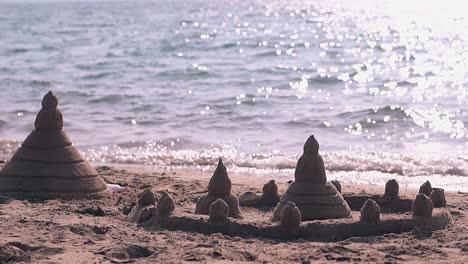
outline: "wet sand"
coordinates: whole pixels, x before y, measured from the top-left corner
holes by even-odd
[[[250,237],[230,237],[218,233],[210,235],[177,231],[158,230],[149,231],[132,223],[124,213],[142,190],[150,186],[158,194],[166,190],[174,197],[178,210],[187,213],[194,212],[197,198],[206,193],[210,174],[135,169],[130,167],[126,169],[102,166],[97,168],[105,182],[118,184],[127,187],[123,192],[114,193],[100,200],[54,200],[16,199],[0,196],[0,264],[9,261],[43,263],[179,263],[183,262],[220,263],[237,263],[244,262],[267,263],[323,263],[336,262],[419,263],[423,262],[442,263],[468,263],[468,218],[466,214],[468,210],[468,193],[446,193],[449,211],[453,219],[453,225],[447,229],[431,232],[420,230],[399,234],[389,234],[371,237],[356,237],[336,242],[314,242],[301,239],[291,241]],[[236,175],[230,177],[233,183],[232,194],[238,195],[246,191],[261,192],[262,187],[270,178]],[[343,182],[343,194],[383,194],[383,187],[350,185]],[[245,219],[255,222],[268,221],[274,209],[260,211],[252,208],[242,207],[242,213]],[[281,194],[287,187],[287,178],[276,179]],[[405,190],[403,195],[413,198],[417,190]],[[357,212],[353,212],[353,218],[359,217]]]

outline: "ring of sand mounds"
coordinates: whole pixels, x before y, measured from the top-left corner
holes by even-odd
[[[346,218],[327,220],[301,221],[301,212],[294,202],[288,201],[282,209],[279,222],[273,222],[268,219],[249,218],[256,214],[251,212],[243,219],[229,218],[229,207],[223,199],[216,199],[209,207],[209,215],[192,214],[175,209],[171,214],[156,214],[144,225],[151,230],[162,229],[195,232],[207,234],[221,233],[228,236],[251,237],[262,237],[278,239],[306,239],[312,241],[339,241],[353,237],[381,235],[391,233],[402,233],[417,229],[431,231],[443,229],[451,225],[452,219],[448,211],[443,208],[433,208],[431,200],[421,192],[412,203],[410,210],[411,214],[383,214],[377,202],[372,199],[368,199],[362,204],[359,212],[353,211],[350,217]]]
[[[58,196],[75,198],[92,197],[99,197],[106,194],[106,183],[100,178],[96,169],[87,162],[73,144],[63,128],[63,119],[61,111],[57,107],[59,99],[51,92],[47,92],[42,101],[42,108],[35,119],[35,130],[31,132],[13,156],[0,172],[0,193],[7,193],[23,195],[31,195],[45,198]]]
[[[156,214],[145,225],[151,229],[163,229],[202,233],[207,234],[220,233],[231,236],[248,237],[262,237],[280,239],[305,239],[313,241],[337,241],[359,236],[372,236],[393,233],[402,233],[417,229],[430,231],[443,229],[451,225],[452,219],[448,211],[443,208],[434,208],[431,198],[423,193],[418,194],[414,200],[399,196],[399,184],[394,179],[387,183],[384,195],[380,196],[351,195],[343,194],[346,199],[340,198],[338,205],[346,208],[345,213],[339,215],[329,214],[327,220],[304,220],[303,214],[310,216],[309,210],[316,207],[301,206],[290,200],[284,200],[285,194],[274,210],[273,214],[281,208],[278,221],[272,221],[271,212],[265,213],[264,208],[250,208],[243,219],[233,217],[230,212],[232,205],[222,198],[234,197],[231,193],[231,182],[228,178],[224,164],[220,161],[216,170],[210,182],[208,194],[199,199],[195,213],[189,213],[185,210],[174,209],[170,214]],[[312,182],[303,180],[311,175],[302,173],[318,168],[322,170],[323,161],[315,155],[316,163],[307,165],[302,162],[298,162],[299,171],[296,175],[296,181],[302,193],[318,193],[317,198],[342,196],[335,186],[340,182],[326,183],[326,177],[323,170]],[[433,197],[439,201],[445,201],[443,190],[433,193]],[[263,190],[268,192],[277,190],[270,181]],[[234,203],[234,209],[240,214],[238,204]],[[208,212],[202,214],[200,206]],[[353,206],[347,207],[347,199]],[[302,160],[312,161],[309,156]],[[305,152],[309,150],[309,146],[305,146]],[[261,196],[251,196],[258,200]],[[397,212],[413,212],[401,214]],[[290,185],[287,192],[292,190]],[[328,209],[331,204],[326,204]],[[318,143],[315,148],[318,149]]]

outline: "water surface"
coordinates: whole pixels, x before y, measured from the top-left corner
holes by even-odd
[[[274,1],[225,1],[42,1],[23,1],[0,1],[0,145],[0,158],[7,159],[31,130],[43,94],[52,89],[60,98],[60,105],[65,118],[65,128],[79,148],[93,161],[108,163],[152,164],[159,166],[201,167],[213,164],[219,156],[223,156],[234,171],[253,170],[256,174],[291,173],[306,138],[312,133],[318,138],[330,175],[344,180],[379,184],[388,178],[397,177],[411,185],[417,185],[428,177],[450,189],[468,190],[468,29],[468,6],[462,1]]]

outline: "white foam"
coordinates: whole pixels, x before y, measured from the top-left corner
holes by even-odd
[[[86,156],[93,161],[104,163],[119,163],[166,166],[208,166],[216,163],[217,159],[221,157],[232,166],[246,168],[279,170],[294,169],[298,158],[300,154],[262,153],[244,153],[231,146],[225,146],[197,149],[186,149],[176,150],[162,146],[156,147],[152,145],[145,147],[126,148],[117,146],[90,149],[86,152]],[[385,152],[360,152],[343,151],[339,152],[321,152],[327,171],[375,171],[406,176],[445,175],[468,176],[468,160],[462,157],[445,155],[439,157],[432,155],[414,155]]]

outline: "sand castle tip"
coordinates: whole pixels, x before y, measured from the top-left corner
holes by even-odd
[[[221,158],[219,158],[217,166],[215,170],[214,176],[215,175],[222,175],[227,174],[227,169],[224,164]]]
[[[53,109],[57,107],[58,105],[58,99],[52,91],[48,91],[43,98],[42,103],[42,107],[44,108]]]
[[[317,140],[315,139],[314,135],[311,135],[307,140],[304,145],[304,153],[318,153],[319,148],[319,144]]]

